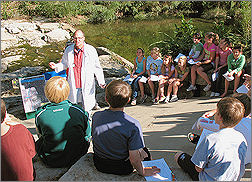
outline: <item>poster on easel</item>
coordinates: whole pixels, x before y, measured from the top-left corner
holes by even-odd
[[[29,119],[33,117],[34,116],[29,116],[32,115],[30,114],[35,112],[37,108],[48,102],[48,100],[45,96],[44,92],[45,82],[45,76],[43,75],[39,75],[35,76],[19,78],[20,91],[21,91],[22,98],[24,109],[27,119]]]

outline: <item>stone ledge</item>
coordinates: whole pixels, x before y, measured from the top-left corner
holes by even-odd
[[[120,175],[108,174],[100,172],[95,168],[93,161],[93,153],[88,153],[82,157],[58,180],[61,181],[145,181],[145,177],[141,176],[134,171],[132,174],[128,175]]]

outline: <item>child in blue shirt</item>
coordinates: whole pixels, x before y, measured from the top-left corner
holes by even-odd
[[[178,164],[185,172],[189,174],[191,178],[195,181],[239,181],[245,173],[245,160],[247,148],[247,143],[242,133],[235,130],[234,127],[240,122],[244,115],[245,109],[243,104],[236,98],[227,97],[220,100],[217,104],[217,111],[215,115],[215,122],[220,125],[220,130],[205,137],[196,149],[192,157],[188,154],[181,152],[176,153],[175,160]]]

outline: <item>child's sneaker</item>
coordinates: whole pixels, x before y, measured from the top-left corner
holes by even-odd
[[[170,98],[170,102],[176,102],[178,99],[177,95],[172,95],[171,100]]]
[[[211,84],[208,84],[203,90],[206,92],[210,90],[211,86]]]
[[[155,101],[155,96],[152,95],[152,103],[156,102]]]
[[[144,95],[144,96],[140,98],[140,104],[143,104],[147,98],[147,95]]]
[[[213,96],[218,97],[220,96],[220,93],[214,93],[216,94]]]
[[[158,105],[159,104],[159,100],[155,99],[156,100],[152,103],[155,105]]]
[[[196,86],[192,85],[190,85],[188,89],[187,87],[187,91],[197,90]]]
[[[168,96],[166,97],[164,102],[167,103],[169,103],[169,99],[170,99]]]
[[[215,96],[215,92],[211,92],[210,97],[214,97]]]
[[[136,100],[137,102],[136,98],[133,98],[131,104],[133,106],[137,105],[136,104]]]
[[[165,96],[162,96],[159,101],[159,102],[163,102],[166,98]]]

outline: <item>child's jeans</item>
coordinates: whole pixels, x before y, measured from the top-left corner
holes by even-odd
[[[139,76],[132,81],[127,81],[127,84],[128,82],[131,86],[132,90],[132,97],[135,98],[138,96],[138,91],[140,90],[139,87],[138,80],[141,79],[142,75]]]

